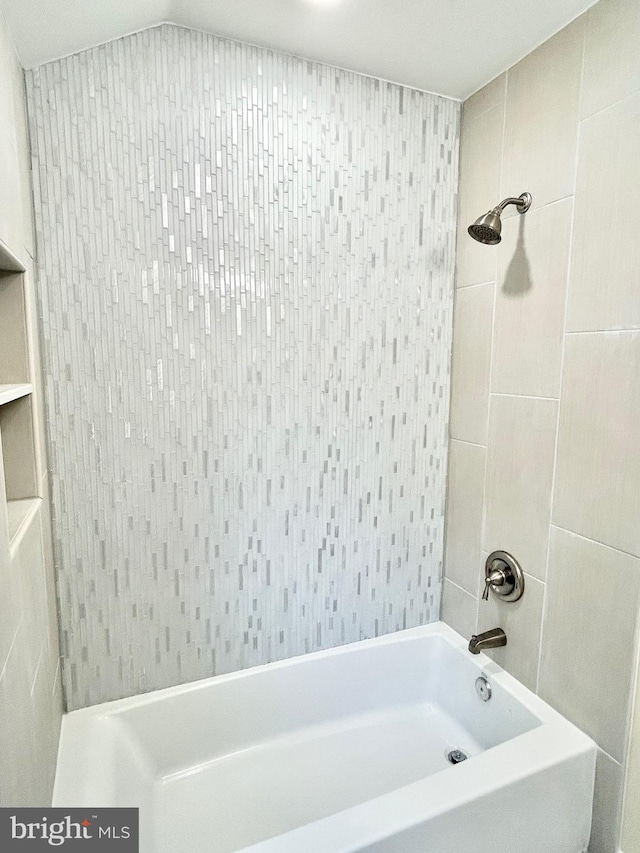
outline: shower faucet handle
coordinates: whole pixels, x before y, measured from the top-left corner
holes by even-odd
[[[495,589],[508,583],[507,574],[503,569],[498,567],[493,569],[490,573],[485,575],[485,584],[482,596],[482,600],[488,600],[490,589]]]
[[[508,552],[500,550],[492,552],[486,560],[485,569],[485,584],[481,600],[488,600],[490,591],[501,600],[505,602],[517,601],[524,593],[525,582],[523,572],[517,560]]]

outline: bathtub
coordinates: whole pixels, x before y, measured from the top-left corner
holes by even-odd
[[[593,742],[484,655],[472,656],[466,649],[467,641],[441,622],[435,624],[70,713],[64,718],[54,796],[55,807],[139,806],[142,853],[357,853],[584,853],[589,839],[596,752]],[[475,688],[480,675],[490,684],[491,698],[484,702]],[[447,757],[455,749],[468,757],[455,765]]]

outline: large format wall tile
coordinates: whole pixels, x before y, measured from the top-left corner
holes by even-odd
[[[630,202],[630,193],[640,186],[640,93],[587,119],[582,123],[575,206],[575,215],[567,323],[568,330],[595,330],[640,328],[640,207]]]
[[[634,714],[632,720],[628,764],[628,773],[626,781],[626,799],[629,804],[636,804],[640,802],[640,700],[639,696],[640,688],[640,680],[634,686],[635,691],[634,704]],[[634,806],[625,811],[625,822],[622,841],[622,849],[630,853],[640,838],[640,809]]]
[[[483,315],[467,301],[455,319],[452,406],[452,437],[487,445],[482,550],[512,549],[529,575],[526,595],[517,605],[478,602],[478,630],[505,625],[510,642],[491,656],[535,690],[537,669],[544,697],[590,732],[600,744],[590,853],[613,853],[619,849],[619,809],[623,785],[624,737],[638,607],[638,562],[632,555],[640,556],[640,298],[640,219],[634,201],[640,181],[640,3],[636,0],[599,0],[582,16],[505,73],[475,94],[463,106],[457,293],[474,290],[469,284],[492,280],[495,249],[471,244],[465,233],[468,224],[495,202],[478,204],[501,169],[500,197],[530,191],[534,207],[522,217],[511,206],[503,213],[503,238],[497,252],[493,342],[486,352]],[[455,549],[469,547],[460,518],[450,518],[446,573],[456,583],[445,587],[444,619],[468,633],[474,613],[469,594],[474,588]],[[549,566],[549,588],[545,588],[550,521],[587,539],[564,533],[571,545],[557,546]],[[449,513],[454,514],[464,467],[453,450]],[[485,364],[490,363],[490,434],[485,438]],[[631,817],[628,833],[640,826]],[[473,488],[464,497],[474,505]],[[504,112],[504,132],[497,124]]]
[[[6,572],[0,573],[0,582],[7,611],[6,618],[13,628],[14,620],[8,616],[15,614],[17,623],[7,658],[0,663],[0,780],[3,806],[49,806],[52,795],[62,708],[62,701],[56,679],[58,663],[58,648],[55,613],[55,591],[52,587],[45,566],[48,532],[42,529],[43,516],[41,508],[20,539],[14,541],[15,551],[10,568],[14,575],[17,589],[8,588]]]
[[[539,687],[542,697],[589,734],[614,760],[623,761],[631,680],[636,652],[634,638],[636,617],[640,595],[640,560],[552,526],[547,588],[547,609],[543,636]]]
[[[624,770],[620,763],[612,759],[600,750],[598,750],[596,769],[593,809],[592,830],[588,849],[588,853],[610,853],[618,850],[618,841],[620,826],[620,814],[622,802],[624,777]],[[624,850],[630,853],[634,847],[626,846]],[[637,807],[630,810],[637,813]]]
[[[14,51],[9,31],[0,10],[0,114],[2,118],[0,125],[0,184],[2,188],[2,202],[0,206],[0,239],[20,257],[24,257],[23,249],[35,257],[35,243],[33,229],[32,198],[26,108],[24,93],[24,78],[21,66]]]
[[[443,583],[442,598],[442,620],[452,627],[464,637],[469,638],[476,632],[476,620],[478,604],[477,597],[471,595],[452,582],[445,578]]]
[[[640,555],[640,455],[637,450],[640,432],[640,331],[567,335],[566,339],[553,521],[559,526],[636,555]]]
[[[31,681],[29,674],[27,655],[29,639],[20,625],[9,656],[0,675],[0,754],[2,758],[2,769],[0,773],[2,784],[2,807],[50,805],[50,801],[40,802],[36,799],[37,791],[29,784],[38,774],[33,716],[34,712],[31,700]]]
[[[462,109],[462,120],[465,127],[474,119],[491,109],[504,103],[506,88],[506,73],[503,73],[476,92],[464,102]]]
[[[558,398],[560,389],[562,351],[572,207],[571,199],[567,199],[541,209],[533,209],[525,215],[507,220],[504,225],[502,242],[499,246],[491,390],[495,392]]]
[[[488,552],[499,549],[511,552],[519,561],[524,571],[538,579],[544,580],[546,568],[557,419],[557,401],[551,400],[492,395],[491,402],[485,496],[485,525],[483,537],[483,549]]]
[[[467,229],[476,219],[499,203],[502,135],[504,119],[504,106],[500,104],[465,123],[460,146],[460,176],[457,253],[456,262],[456,287],[495,281],[496,273],[496,248],[478,243],[467,234]]]
[[[471,594],[477,594],[481,568],[481,545],[484,481],[486,448],[468,443],[452,440],[449,449],[449,469],[447,507],[445,569],[448,578]]]
[[[540,206],[567,196],[573,193],[581,74],[586,20],[584,16],[557,34],[508,71],[506,107],[504,157],[502,177],[502,196],[516,196],[525,191],[532,193],[534,206]],[[519,215],[513,206],[505,210],[505,218]]]
[[[600,0],[589,9],[585,57],[581,112],[583,116],[588,116],[619,101],[640,89],[640,4],[635,0]]]
[[[491,347],[493,320],[494,284],[456,289],[454,312],[454,329],[452,362],[451,437],[478,444],[486,444],[491,357]]]
[[[22,616],[21,609],[21,577],[14,569],[11,563],[8,546],[9,538],[6,512],[2,511],[0,515],[0,589],[2,593],[2,601],[3,611],[0,620],[0,674],[3,669],[8,658]],[[5,495],[5,481],[1,455],[0,458],[0,494]]]
[[[29,74],[46,380],[66,693],[71,708],[335,645],[437,619],[440,609],[456,202],[459,105],[445,99],[197,32],[164,25],[48,65]]]
[[[525,594],[516,602],[507,602],[501,601],[491,593],[488,600],[479,602],[477,628],[479,632],[501,627],[507,635],[507,646],[488,651],[489,656],[531,690],[536,691],[545,584],[525,574]]]

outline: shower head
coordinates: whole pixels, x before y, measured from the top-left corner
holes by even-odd
[[[527,191],[516,198],[508,198],[502,201],[499,205],[476,220],[468,229],[468,233],[476,240],[481,243],[489,245],[497,245],[501,240],[501,214],[505,207],[511,204],[515,204],[519,213],[525,213],[530,207],[532,200],[531,196]]]
[[[478,219],[468,228],[468,232],[474,239],[483,244],[492,245],[498,244],[501,240],[501,221],[500,212],[496,209],[490,211]]]

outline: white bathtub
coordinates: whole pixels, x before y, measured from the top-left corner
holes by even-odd
[[[141,853],[351,853],[584,853],[589,837],[596,751],[592,741],[483,655],[468,654],[465,640],[441,622],[372,640],[70,713],[64,719],[54,798],[55,806],[140,806]],[[492,686],[492,698],[484,703],[476,693],[475,680],[483,672]],[[470,758],[454,766],[445,755],[452,749],[462,749]]]

